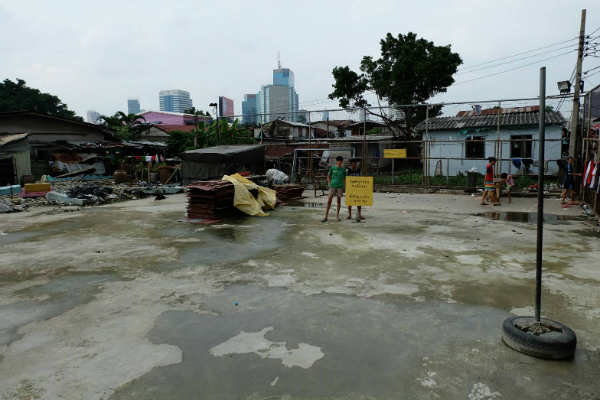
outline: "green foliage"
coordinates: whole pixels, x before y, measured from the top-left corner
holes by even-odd
[[[68,109],[66,104],[63,103],[58,97],[27,86],[25,81],[18,78],[16,83],[6,78],[0,85],[0,112],[13,111],[33,111],[45,114],[51,115],[83,121],[83,118],[76,116],[75,112]]]
[[[195,129],[190,133],[179,131],[174,131],[170,133],[167,141],[168,151],[171,156],[176,156],[180,153],[194,148],[194,137],[196,137],[197,144],[197,148],[203,148],[221,145],[255,144],[256,142],[252,136],[252,132],[239,124],[239,120],[237,118],[230,127],[226,119],[220,119],[218,123],[219,129],[217,132],[217,122],[215,121],[209,126],[203,121],[198,122]]]
[[[366,135],[376,135],[381,134],[382,130],[382,128],[380,127],[375,127],[366,131]]]
[[[170,156],[178,156],[182,152],[189,150],[194,149],[194,134],[183,131],[176,130],[169,133],[169,137],[167,140],[167,151]]]
[[[131,140],[133,135],[130,131],[127,126],[123,125],[115,127],[115,131],[114,136],[118,139],[123,141],[127,141]]]
[[[364,96],[366,92],[375,92],[378,102],[383,101],[389,105],[419,104],[440,93],[446,92],[448,87],[454,83],[453,75],[462,61],[458,54],[452,52],[450,46],[435,46],[434,43],[422,38],[418,39],[415,33],[410,32],[405,35],[399,34],[396,38],[389,33],[381,42],[381,58],[375,59],[369,56],[364,56],[360,67],[361,75],[347,67],[337,67],[333,68],[334,90],[328,97],[333,100],[338,98],[340,106],[346,109],[371,106]],[[399,122],[391,120],[385,112],[376,112],[371,109],[367,112],[382,118],[390,127],[395,134],[404,131],[405,134],[411,132],[411,128],[425,119],[426,107],[407,107],[402,109],[405,116],[406,128],[402,128]],[[441,107],[429,107],[429,117],[440,115]]]
[[[121,140],[138,140],[144,133],[148,134],[151,127],[146,121],[143,116],[135,114],[126,114],[120,111],[111,116],[106,116],[102,115],[98,120],[100,124],[113,130],[115,137]]]
[[[551,112],[555,111],[554,108],[555,107],[551,105],[547,105],[546,107],[545,105],[545,112]]]

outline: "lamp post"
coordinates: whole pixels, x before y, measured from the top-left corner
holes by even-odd
[[[217,126],[216,125],[218,140],[218,145],[220,145],[220,132],[218,116],[218,104],[216,103],[210,103],[209,106],[214,108],[215,117]]]

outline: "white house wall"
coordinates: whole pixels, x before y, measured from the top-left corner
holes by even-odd
[[[479,173],[483,173],[487,164],[487,158],[495,156],[495,140],[498,136],[496,130],[489,130],[473,133],[473,136],[485,136],[486,140],[484,156],[485,160],[477,159],[466,159],[465,139],[471,134],[458,136],[457,130],[441,130],[429,132],[431,144],[429,158],[429,175],[433,177],[436,173],[436,167],[441,159],[442,176],[455,176],[460,173],[464,173],[475,167]],[[515,175],[518,171],[510,160],[510,140],[513,135],[531,135],[534,140],[539,137],[539,132],[536,126],[535,128],[525,128],[501,129],[500,140],[504,140],[502,144],[502,158],[507,160],[497,163],[496,171],[500,173],[505,172]],[[546,142],[545,153],[545,159],[549,160],[547,174],[558,174],[558,166],[555,160],[561,159],[561,143],[555,139],[561,139],[561,126],[547,126],[546,131],[546,139],[556,141]],[[533,142],[531,159],[537,160],[538,148],[538,142]],[[532,166],[528,169],[531,174],[538,174],[538,168]]]

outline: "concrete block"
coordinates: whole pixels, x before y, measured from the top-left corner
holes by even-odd
[[[31,184],[26,184],[24,185],[26,194],[27,193],[38,192],[46,192],[51,190],[51,185],[48,183],[29,183]]]
[[[70,198],[65,194],[52,191],[46,194],[47,199],[56,201],[67,204],[79,205],[82,206],[86,204],[88,202],[84,199]]]
[[[11,186],[6,186],[0,187],[0,196],[10,196],[11,194],[11,187],[12,189],[12,194],[16,196],[20,194],[21,192],[21,186],[19,185],[9,185]]]

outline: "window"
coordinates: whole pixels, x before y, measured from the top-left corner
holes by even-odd
[[[474,136],[476,137],[470,136],[472,137],[467,138],[465,144],[466,142],[466,158],[472,158],[476,159],[481,158],[485,158],[485,141],[484,143],[485,137],[483,136]]]
[[[511,137],[511,158],[532,158],[532,135],[515,135]]]

